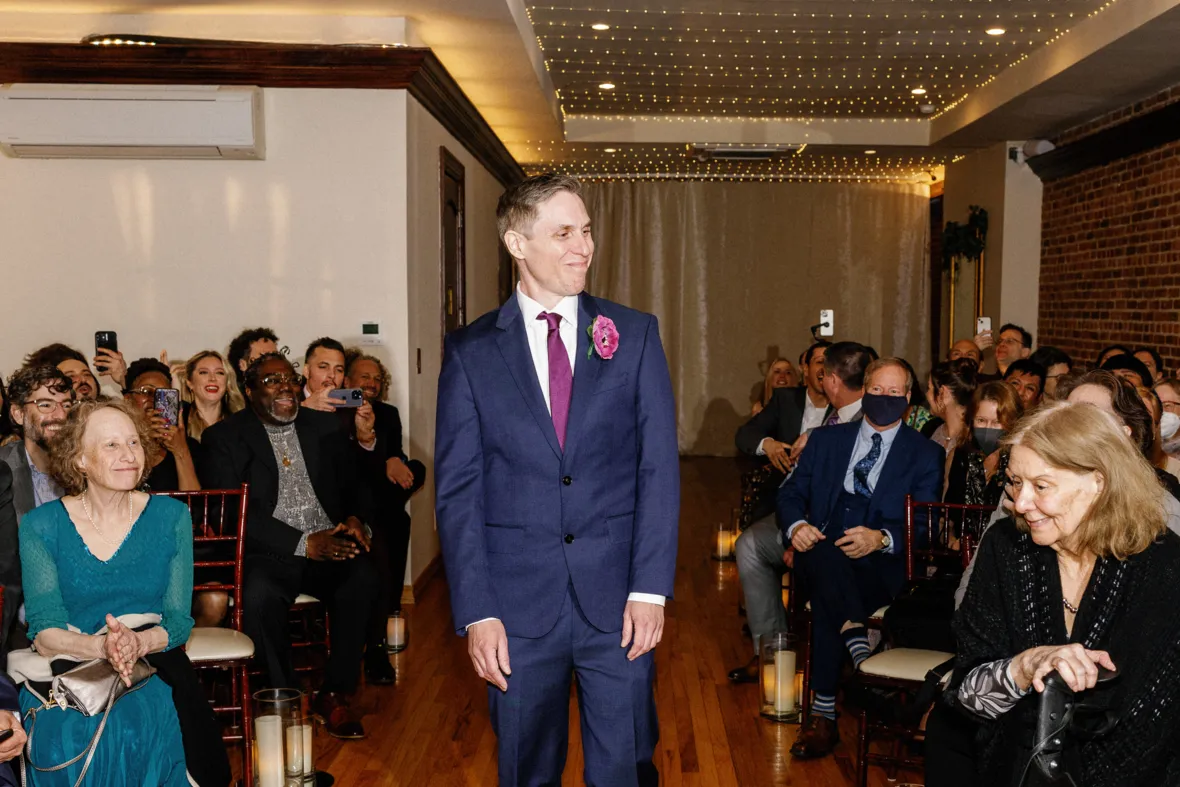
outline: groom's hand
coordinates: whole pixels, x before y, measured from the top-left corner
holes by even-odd
[[[507,677],[511,674],[508,650],[508,644],[505,627],[500,620],[492,619],[473,624],[467,628],[468,651],[477,675],[483,679],[495,685],[502,691],[507,691]]]
[[[638,601],[627,601],[624,612],[621,647],[632,645],[627,655],[628,660],[633,661],[654,648],[661,641],[664,623],[664,606]]]

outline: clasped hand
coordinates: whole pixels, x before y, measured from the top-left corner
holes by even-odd
[[[881,548],[881,531],[861,526],[846,529],[843,536],[834,542],[850,559],[858,559],[874,552]],[[807,523],[801,523],[795,530],[791,537],[791,543],[797,553],[807,552],[827,538],[819,529]]]
[[[354,517],[350,517],[330,530],[325,530],[309,535],[306,542],[306,558],[319,561],[332,560],[348,560],[358,556],[362,549],[367,552],[370,548],[370,539],[362,524]]]
[[[146,638],[124,625],[108,613],[106,620],[108,631],[103,642],[103,656],[119,674],[126,687],[130,688],[132,672],[137,661],[147,654],[148,648]]]
[[[1108,652],[1088,649],[1077,643],[1063,646],[1044,646],[1032,648],[1018,654],[1011,662],[1012,677],[1021,690],[1027,690],[1030,686],[1038,692],[1045,691],[1044,677],[1056,670],[1072,691],[1078,692],[1095,687],[1098,679],[1098,664],[1113,671],[1115,666]]]

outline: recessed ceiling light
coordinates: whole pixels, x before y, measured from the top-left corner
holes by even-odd
[[[614,83],[609,82],[605,82],[598,85],[599,88],[603,90],[612,90],[616,87]]]
[[[874,155],[878,152],[874,149],[868,149],[863,152],[867,155]]]
[[[985,31],[988,35],[997,36],[1004,35],[1006,32],[1005,28],[999,26],[990,28]]]
[[[604,151],[606,153],[613,153],[617,152],[617,148],[605,148]]]
[[[596,23],[591,26],[593,30],[600,31],[605,31],[610,29],[610,25],[605,23]]]
[[[910,92],[914,95],[923,95],[927,93],[926,89],[918,87],[919,88],[913,88]]]

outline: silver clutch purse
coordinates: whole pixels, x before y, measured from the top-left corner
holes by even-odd
[[[51,684],[49,701],[63,709],[74,708],[89,717],[102,714],[124,694],[134,689],[156,673],[156,669],[143,659],[139,659],[134,666],[131,678],[131,687],[127,687],[107,660],[95,659],[83,663],[53,678]]]

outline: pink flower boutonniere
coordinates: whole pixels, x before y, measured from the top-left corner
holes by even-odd
[[[619,345],[619,334],[614,322],[609,318],[599,314],[588,329],[592,347],[592,352],[596,352],[604,360],[611,360]]]

